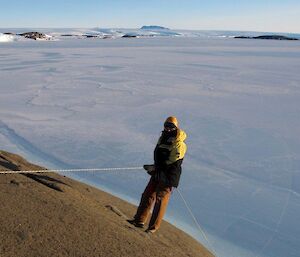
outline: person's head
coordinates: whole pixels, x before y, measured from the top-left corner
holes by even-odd
[[[169,117],[168,117],[164,123],[164,131],[166,132],[170,132],[168,133],[175,131],[177,131],[178,127],[178,121],[176,117],[175,116],[171,116]]]

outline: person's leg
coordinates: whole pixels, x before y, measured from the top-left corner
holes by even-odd
[[[157,188],[156,195],[156,199],[153,211],[149,225],[148,231],[151,232],[155,232],[160,226],[168,204],[172,189],[172,187],[166,187],[162,185],[159,185]]]
[[[151,209],[155,200],[156,196],[156,192],[157,182],[153,181],[155,180],[151,178],[142,195],[141,200],[134,218],[137,223],[144,223],[146,222]]]

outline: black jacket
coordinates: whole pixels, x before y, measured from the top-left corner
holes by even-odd
[[[186,135],[184,131],[178,129],[174,134],[170,134],[163,131],[161,136],[155,148],[154,153],[155,174],[153,175],[155,180],[161,182],[167,186],[174,187],[178,186],[182,170],[181,167],[186,150],[186,146],[184,142]]]

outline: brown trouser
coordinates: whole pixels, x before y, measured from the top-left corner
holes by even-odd
[[[153,204],[154,206],[152,214],[149,225],[149,229],[157,229],[159,228],[166,210],[171,193],[172,187],[165,186],[161,183],[157,182],[152,178],[151,178],[142,195],[140,203],[135,216],[135,221],[144,223],[146,222]]]

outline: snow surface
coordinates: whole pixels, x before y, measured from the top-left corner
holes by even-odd
[[[187,134],[188,153],[184,161],[180,189],[208,237],[209,243],[204,239],[196,227],[177,191],[173,193],[167,213],[167,219],[188,232],[217,253],[219,257],[300,257],[300,251],[300,103],[300,42],[232,39],[228,38],[182,37],[162,37],[154,38],[93,40],[23,41],[0,45],[0,141],[1,149],[18,153],[33,161],[52,168],[132,167],[152,162],[153,151],[166,116],[176,115]],[[147,173],[140,171],[116,171],[108,173],[84,173],[68,175],[97,186],[137,204],[148,179]]]
[[[5,35],[7,34],[0,33],[0,43],[5,43],[14,41],[14,36],[10,35]]]

